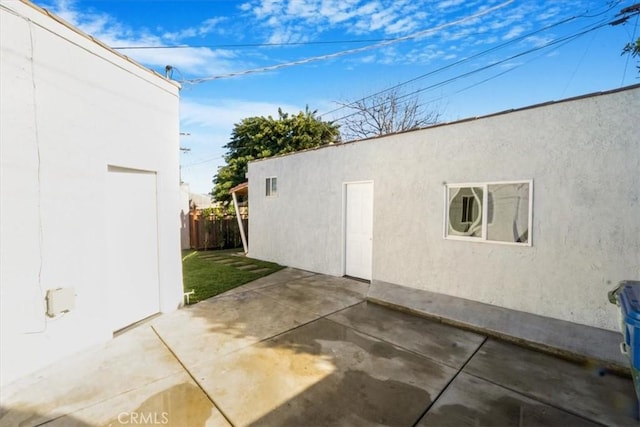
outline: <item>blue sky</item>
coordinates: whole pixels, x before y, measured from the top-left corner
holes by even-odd
[[[337,107],[397,85],[402,93],[416,93],[421,104],[439,112],[444,122],[640,83],[635,60],[619,55],[623,46],[639,34],[637,15],[623,25],[607,26],[630,1],[590,0],[586,1],[462,0],[423,1],[419,0],[115,0],[38,0],[34,1],[111,46],[126,55],[163,74],[166,64],[173,67],[172,78],[181,82],[181,131],[191,135],[181,137],[181,145],[192,150],[181,155],[182,178],[194,192],[209,193],[213,175],[224,162],[222,158],[234,124],[247,116],[276,115],[279,107],[292,114],[309,106],[327,120],[339,119],[350,111]]]

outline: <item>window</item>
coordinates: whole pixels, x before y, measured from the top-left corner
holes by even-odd
[[[277,177],[268,177],[270,178],[266,178],[266,193],[265,193],[267,197],[273,197],[277,195]]]
[[[446,197],[445,230],[445,238],[459,240],[465,240],[526,245],[531,245],[530,232],[532,221],[532,181],[516,181],[510,182],[463,184],[449,184],[445,186]]]

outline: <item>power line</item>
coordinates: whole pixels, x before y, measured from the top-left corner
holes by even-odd
[[[422,79],[431,76],[440,72],[480,57],[492,52],[540,33],[578,18],[580,16],[573,16],[552,24],[551,24],[532,32],[519,36],[501,44],[464,58],[436,69],[377,92],[366,96],[350,103],[341,106],[327,112],[319,115],[321,117],[341,110],[353,106],[359,102],[365,101],[370,98],[378,96],[386,92],[393,90]]]
[[[174,45],[144,46],[124,46],[112,47],[112,49],[119,50],[135,50],[162,49],[185,49],[208,48],[233,48],[256,47],[275,47],[298,46],[321,45],[344,44],[349,44],[370,43],[391,41],[395,39],[381,38],[376,39],[360,39],[338,40],[318,41],[296,42],[268,43],[255,43],[233,44],[218,44],[196,45]]]
[[[565,42],[567,43],[576,39],[592,31],[593,31],[611,24],[608,22],[604,22],[591,27],[572,35],[553,40],[540,46],[535,47],[490,64],[477,68],[442,81],[414,91],[396,98],[398,100],[412,96],[425,91],[446,85],[460,79],[491,68],[522,56]],[[353,112],[333,120],[337,122],[358,114],[360,112]],[[385,104],[385,102],[381,103],[375,106],[381,106]],[[372,96],[370,96],[361,100],[369,99]],[[377,93],[379,94],[384,92],[387,90]]]
[[[485,83],[489,81],[502,76],[527,64],[533,61],[538,59],[543,56],[542,52],[541,54],[522,63],[509,68],[499,73],[498,73],[460,89],[453,92],[452,91],[452,95],[458,94],[475,87]],[[423,103],[417,105],[420,107],[434,102],[443,98],[445,96],[441,96],[433,99]],[[553,50],[555,50],[573,41],[573,39],[565,41],[558,46]]]
[[[421,37],[434,32],[469,21],[493,12],[506,6],[512,3],[515,0],[508,0],[496,6],[482,10],[475,14],[425,30],[419,31],[405,36],[392,39],[368,46],[338,52],[330,54],[307,58],[280,64],[253,69],[244,71],[193,79],[183,80],[181,83],[197,84],[209,81],[246,75],[271,71],[287,67],[305,64],[318,61],[330,59],[362,52],[388,46],[405,41]]]
[[[593,24],[580,32],[567,36],[553,40],[544,44],[518,53],[503,59],[442,81],[414,91],[395,98],[396,101],[404,99],[435,88],[441,87],[460,79],[494,67],[512,60],[559,44],[558,48],[582,36],[605,26],[610,25],[610,22],[606,22],[602,20],[599,23]],[[510,68],[495,75],[487,78],[454,92],[454,94],[462,92],[499,77],[520,67],[516,66]],[[546,27],[542,29],[519,38],[524,38],[536,33],[576,18],[572,17]],[[226,155],[222,155],[184,166],[182,167],[188,167],[197,165],[215,160],[219,158],[225,158]],[[359,114],[359,112],[354,112],[333,120],[333,122],[337,122],[353,116]],[[508,44],[508,42],[497,47],[486,50],[480,53],[487,53]],[[440,70],[436,70],[422,76],[412,79],[407,82],[412,82],[424,76],[433,74]],[[374,106],[382,106],[387,102],[382,102]],[[364,100],[376,95],[374,94],[361,99]],[[243,145],[234,148],[245,148],[249,146]],[[380,94],[391,89],[387,89],[376,93]],[[392,87],[395,88],[401,86],[401,84]],[[476,57],[481,55],[479,53],[473,56]],[[423,103],[418,105],[421,106],[426,105]],[[319,119],[322,115],[316,115]],[[449,68],[449,66],[442,68]],[[471,59],[471,57],[465,59]]]
[[[318,116],[321,117],[355,105],[358,103],[392,90],[396,89],[408,84],[435,74],[481,56],[532,36],[555,27],[569,22],[578,18],[592,18],[602,16],[618,6],[620,0],[616,2],[612,2],[608,8],[601,12],[591,15],[587,15],[588,11],[580,15],[570,17],[549,25],[537,30],[512,39],[506,42],[457,61],[432,71],[400,83],[359,99],[343,105]],[[602,19],[599,23],[605,22]],[[608,24],[613,25],[613,23]]]
[[[181,166],[182,168],[183,169],[194,166],[200,165],[202,164],[211,162],[226,157],[223,155],[216,155],[216,156],[204,159],[196,162]]]
[[[606,18],[583,28],[584,30],[574,34],[553,40],[540,46],[530,49],[496,62],[487,65],[415,91],[409,94],[404,95],[397,99],[402,99],[428,90],[443,86],[457,80],[494,67],[519,57],[559,44],[556,49],[590,32],[594,31],[607,25],[611,25],[613,22],[606,22],[611,18]],[[567,18],[534,31],[512,39],[506,42],[443,67],[404,82],[392,87],[363,98],[364,101],[369,98],[437,73],[444,70],[487,54],[519,41],[555,27],[569,22],[578,18],[582,18],[586,17],[591,18],[601,16],[605,14],[616,6],[615,4],[603,12],[592,15],[583,14]],[[460,89],[453,93],[459,93],[467,90],[494,79],[502,76],[540,57],[541,55],[537,57],[520,64],[487,78]],[[184,166],[186,167],[195,166],[204,163],[210,162],[226,156],[215,156],[215,157]],[[317,118],[347,107],[346,106],[318,115]],[[358,113],[353,113],[333,120],[337,122]],[[434,31],[437,29],[425,30],[428,31]],[[406,37],[415,36],[414,34]],[[456,23],[446,24],[453,25]],[[421,106],[425,104],[418,104]]]
[[[624,83],[624,81],[626,77],[627,68],[628,68],[629,61],[632,55],[628,54],[625,62],[625,66],[621,82],[621,87]],[[635,39],[636,31],[638,27],[638,18],[640,18],[640,12],[637,12],[635,25],[634,26],[633,34],[631,38],[632,42],[633,43]],[[640,7],[640,4],[636,5],[636,6]]]

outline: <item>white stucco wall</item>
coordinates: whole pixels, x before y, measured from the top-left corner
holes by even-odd
[[[441,293],[582,324],[616,330],[617,314],[605,294],[621,280],[640,277],[640,124],[637,114],[640,104],[640,87],[636,86],[626,90],[582,98],[372,140],[340,145],[251,163],[249,167],[250,197],[249,256],[332,275],[343,275],[343,182],[369,180],[374,181],[373,280]],[[444,183],[454,183],[523,180],[534,180],[532,247],[448,240],[443,238]],[[265,198],[264,179],[270,176],[278,176],[278,197]]]
[[[148,171],[156,175],[158,267],[161,311],[175,310],[182,301],[179,222],[178,86],[105,48],[32,6],[16,1],[0,1],[0,162],[1,166],[0,235],[0,383],[4,384],[66,355],[113,337],[110,319],[116,307],[109,305],[106,265],[106,183],[109,166]],[[73,287],[76,295],[75,310],[52,319],[45,317],[45,291],[60,287]]]

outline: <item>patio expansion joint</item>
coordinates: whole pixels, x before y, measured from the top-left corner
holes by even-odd
[[[151,329],[166,348],[173,356],[187,374],[194,382],[201,391],[209,400],[213,405],[220,413],[229,424],[229,425],[234,426],[234,424],[229,417],[202,386],[195,376],[192,373],[185,365],[162,337],[153,325]]]
[[[339,323],[327,318],[327,317],[344,310],[348,309],[364,302],[365,301],[361,301],[356,303],[324,315],[318,315],[318,317],[285,330],[263,338],[253,343],[238,349],[232,351],[226,354],[231,354],[242,350],[247,348],[267,341],[281,336],[310,324],[319,320],[323,319],[334,323],[339,324]],[[277,303],[283,306],[292,307],[291,305],[285,304],[272,297],[269,298],[273,299]]]
[[[273,283],[269,283],[254,288],[243,290],[241,289],[243,285],[231,289],[227,292],[231,291],[235,291],[237,293],[244,293],[249,292],[260,291],[272,287],[282,285],[289,283],[292,279],[283,279]],[[307,276],[303,276],[302,278],[306,278],[311,277],[318,275],[318,273],[313,273]],[[225,293],[212,297],[212,298],[228,296],[232,294],[226,295],[226,291]],[[262,279],[271,276],[267,275],[258,278],[253,281]],[[283,270],[278,270],[271,274],[275,274]],[[276,298],[271,298],[273,299],[279,302]],[[249,284],[253,282],[249,282]],[[290,307],[289,305],[286,306]]]
[[[255,292],[263,296],[267,297],[282,306],[295,309],[300,310],[300,306],[295,304],[290,304],[282,301],[266,292],[261,292],[270,287],[285,284],[290,281],[285,281],[283,282],[258,288],[248,290],[245,292]],[[314,314],[318,316],[315,320],[329,316],[334,314],[338,312],[362,303],[367,300],[364,298],[354,303],[340,308],[329,313],[324,314],[313,311],[313,315]]]
[[[430,356],[396,343],[394,343],[385,339],[362,330],[354,326],[341,323],[337,320],[331,319],[325,316],[326,320],[350,329],[362,335],[376,340],[400,349],[406,352],[435,363],[455,370],[461,370],[462,368],[455,365],[446,363],[438,359],[430,357]],[[326,316],[329,316],[352,307],[367,301],[362,302],[337,311]],[[486,340],[487,336],[483,338]],[[485,342],[483,341],[480,346]]]
[[[427,407],[420,415],[412,425],[414,427],[419,423],[422,418],[426,415],[433,406],[451,385],[479,351],[482,347],[487,341],[488,337],[485,336],[482,342],[478,346],[475,350],[467,359],[463,365],[458,369],[456,373],[447,383]]]
[[[572,415],[594,424],[597,424],[603,426],[607,425],[597,420],[586,417],[581,413],[555,404],[551,399],[547,400],[542,400],[538,397],[495,381],[489,378],[481,376],[465,371],[465,374],[486,382],[524,397],[543,404],[558,410]],[[460,369],[460,373],[465,368],[468,362]],[[480,346],[474,354],[479,350]],[[488,340],[491,337],[487,337]],[[616,375],[615,373],[611,375]]]

